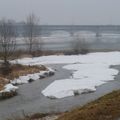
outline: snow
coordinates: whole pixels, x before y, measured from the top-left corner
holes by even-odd
[[[76,92],[80,94],[82,93],[94,91],[96,90],[96,87],[106,83],[108,81],[114,80],[115,75],[119,74],[117,70],[108,68],[106,65],[88,64],[71,64],[73,65],[69,65],[62,67],[70,70],[76,70],[73,73],[73,74],[70,79],[58,80],[57,80],[50,85],[44,90],[42,92],[44,95],[49,97],[51,96],[55,98],[62,98],[70,96],[72,96],[76,93],[73,92],[78,91]]]
[[[32,58],[18,59],[17,62],[21,64],[33,65],[48,64],[68,64],[62,68],[72,70],[72,74],[69,79],[56,80],[48,86],[42,91],[43,95],[54,98],[62,98],[75,95],[75,92],[79,93],[79,94],[88,92],[95,91],[97,86],[99,86],[108,82],[112,80],[114,80],[115,76],[117,75],[119,71],[110,67],[112,65],[119,65],[120,63],[120,52],[116,52],[104,52],[92,53],[85,55],[69,55],[71,56],[59,55],[47,56]]]
[[[4,86],[4,90],[0,91],[0,93],[7,92],[14,92],[19,88],[17,87],[12,85],[12,84],[8,84]]]
[[[19,78],[15,79],[12,81],[10,82],[13,84],[22,84],[29,83],[30,78],[31,79],[36,80],[40,78],[39,75],[40,74],[35,73],[37,74],[29,74],[25,76],[20,76]]]
[[[74,80],[76,79],[65,79],[63,80],[57,80],[51,84],[44,90],[42,92],[45,96],[52,97],[50,96],[57,98],[63,98],[67,96],[68,98],[68,96],[72,96],[74,95],[74,91],[76,91],[76,89],[79,93],[79,94],[83,93],[87,88],[89,90],[90,88],[90,91],[94,91],[96,90],[95,88],[96,84],[97,86],[106,82],[98,81],[92,81],[88,79]]]
[[[94,80],[98,80],[98,81],[100,80],[105,81],[110,80],[108,81],[113,80],[114,80],[114,75],[118,74],[118,70],[112,69],[107,66],[108,65],[102,64],[71,64],[73,65],[69,65],[62,67],[69,70],[75,70],[73,73],[72,77],[76,79],[80,79],[87,78],[92,79],[92,81]]]
[[[109,65],[114,64],[112,65],[120,64],[120,52],[101,52],[97,53],[92,53],[85,55],[59,55],[44,56],[40,57],[28,58],[19,59],[11,62],[17,63],[16,62],[20,64],[27,65],[34,65],[49,64],[64,64],[79,63],[85,63],[83,64],[87,63],[86,64],[90,63],[90,64],[94,63],[92,64],[96,63],[100,63],[104,64],[102,63]]]
[[[55,71],[49,68],[48,67],[48,71],[40,71],[39,73],[29,74],[25,76],[21,76],[18,78],[11,81],[11,83],[15,85],[15,84],[19,85],[27,83],[29,83],[30,78],[31,79],[34,81],[35,81],[42,78],[44,76],[45,77],[49,76],[50,71],[51,72],[55,72]]]
[[[13,85],[10,83],[5,85],[3,90],[0,91],[0,98],[3,97],[3,93],[10,93],[17,92],[18,88],[18,87]]]

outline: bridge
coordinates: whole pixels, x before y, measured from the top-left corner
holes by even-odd
[[[120,26],[114,25],[43,25],[38,27],[40,28],[38,29],[41,29],[41,34],[45,35],[43,34],[50,35],[52,32],[57,31],[64,31],[70,33],[71,35],[77,32],[81,31],[85,31],[92,32],[96,34],[96,36],[99,36],[99,34],[104,33],[113,33],[120,34]]]
[[[113,33],[118,34],[120,34],[120,25],[38,25],[40,26],[36,26],[37,30],[38,30],[38,34],[40,34],[44,36],[45,35],[50,36],[48,35],[52,35],[50,34],[57,31],[63,31],[67,32],[72,35],[77,32],[81,31],[85,31],[92,32],[96,34],[96,36],[98,36],[102,33],[110,33],[115,34]],[[24,33],[24,25],[18,25],[16,26],[17,30],[18,34],[19,34],[23,35]]]

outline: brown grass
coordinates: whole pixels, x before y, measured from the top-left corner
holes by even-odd
[[[23,76],[29,74],[37,73],[43,70],[47,70],[47,68],[46,67],[42,65],[43,66],[29,66],[17,64],[13,64],[15,65],[11,65],[11,72],[7,75],[3,75],[1,71],[0,74],[0,90],[2,90],[4,88],[5,84],[9,83],[9,80],[12,80],[19,77],[19,76]]]
[[[78,108],[66,113],[57,119],[58,120],[115,120],[120,117],[120,90],[116,91],[115,91],[109,94],[104,96],[99,99],[84,106],[80,108]]]
[[[5,77],[7,78],[13,80],[11,79],[18,78],[19,76],[23,76],[29,74],[37,73],[43,70],[47,70],[47,68],[46,67],[42,65],[43,66],[29,66],[17,64],[13,65],[12,65],[11,69],[12,67],[12,72],[7,76]]]
[[[57,55],[64,54],[64,51],[49,51],[51,50],[47,51],[35,51],[31,53],[33,54],[31,54],[27,51],[17,50],[19,51],[16,50],[13,55],[8,58],[11,60],[18,59],[18,58],[31,57],[29,58],[34,57],[46,56],[51,55]],[[1,52],[0,53],[0,59],[4,59],[3,58],[2,56],[3,56]]]
[[[6,79],[2,77],[0,77],[0,90],[3,90],[4,89],[4,85],[8,83],[9,81]]]

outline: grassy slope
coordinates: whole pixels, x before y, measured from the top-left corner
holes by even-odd
[[[39,66],[34,66],[36,65],[32,66],[23,65],[17,64],[15,64],[11,66],[12,71],[11,72],[8,76],[3,76],[5,77],[12,80],[12,79],[17,78],[20,76],[23,76],[29,74],[39,73],[41,71],[46,70],[48,69],[44,66],[43,65]]]
[[[64,114],[56,120],[117,120],[115,119],[119,118],[120,114],[120,90],[117,91],[115,91],[109,94],[104,96],[99,99],[84,106],[80,108],[77,108],[69,112]]]

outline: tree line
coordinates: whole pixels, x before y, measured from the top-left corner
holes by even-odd
[[[5,64],[6,62],[7,64],[9,57],[13,54],[14,54],[16,47],[16,40],[17,34],[15,26],[13,21],[12,20],[8,20],[3,18],[4,19],[0,20],[0,50],[1,56]],[[25,28],[24,26],[25,33],[24,37],[26,42],[29,46],[28,50],[31,55],[33,51],[33,50],[37,50],[40,49],[40,37],[38,37],[36,25],[37,27],[39,23],[39,18],[34,15],[36,14],[31,14],[27,16],[25,23]]]

